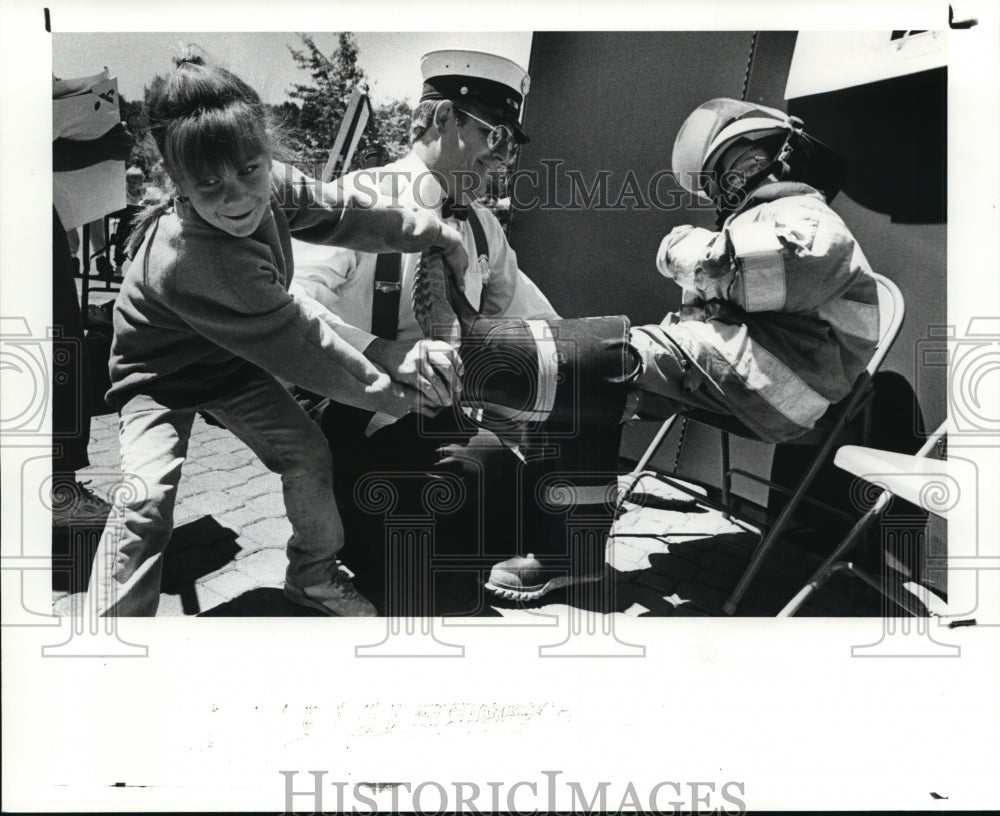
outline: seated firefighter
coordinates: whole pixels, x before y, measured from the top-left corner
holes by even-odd
[[[729,99],[715,99],[700,106],[688,118],[674,140],[673,169],[683,187],[718,206],[718,231],[680,226],[665,237],[656,258],[659,270],[683,289],[681,309],[657,325],[631,326],[624,349],[609,342],[597,353],[596,345],[576,344],[578,378],[607,397],[628,390],[624,418],[662,418],[696,409],[733,417],[759,438],[773,442],[791,441],[810,430],[831,405],[845,398],[873,355],[880,331],[876,284],[864,254],[839,216],[828,205],[843,178],[843,159],[801,130],[801,123],[778,110]],[[509,597],[543,569],[536,557],[517,557],[494,566],[487,586]],[[493,322],[464,316],[460,297],[454,296],[463,336],[462,358],[470,358],[478,343],[502,344],[505,332]],[[527,388],[512,387],[486,396],[494,402],[515,401]],[[576,418],[587,431],[605,421],[582,410]],[[467,382],[461,399],[467,403],[484,398]],[[586,321],[561,321],[562,326],[587,335]],[[618,373],[602,370],[613,358]]]
[[[422,335],[457,348],[464,372],[459,404],[429,422],[398,423],[391,434],[368,431],[368,448],[379,435],[388,437],[381,460],[367,458],[365,470],[399,471],[401,455],[430,476],[470,454],[472,429],[486,427],[516,452],[529,451],[522,468],[502,471],[473,502],[518,481],[522,488],[499,502],[532,533],[529,552],[494,564],[485,586],[496,594],[516,600],[534,600],[558,587],[599,579],[603,573],[604,535],[591,535],[580,552],[568,551],[541,488],[561,486],[557,477],[566,474],[570,499],[579,485],[613,487],[622,418],[654,418],[698,408],[733,416],[764,440],[783,441],[805,434],[832,403],[844,398],[873,353],[878,334],[877,289],[866,260],[847,228],[825,202],[835,194],[843,167],[837,155],[802,132],[799,123],[779,111],[733,100],[714,100],[696,109],[677,135],[673,160],[675,173],[688,189],[714,201],[719,209],[719,232],[680,226],[664,238],[657,260],[660,270],[683,288],[682,308],[658,325],[631,327],[625,317],[565,319],[492,309],[497,290],[485,286],[477,309],[470,304],[469,292],[458,291],[441,258],[427,252],[414,265],[407,301]],[[533,472],[531,450],[554,445],[561,453]],[[424,463],[400,434],[404,427],[436,456]],[[331,424],[332,406],[323,420],[329,438],[350,426],[339,412]],[[342,471],[365,458],[354,449],[342,451]],[[559,541],[563,554],[541,550],[546,539]],[[348,438],[366,439],[362,423]],[[356,484],[359,471],[341,484]]]
[[[793,440],[810,430],[831,405],[845,398],[874,353],[879,335],[879,312],[875,280],[863,252],[842,220],[827,204],[837,193],[844,174],[844,161],[829,148],[805,133],[799,120],[775,109],[722,97],[702,104],[684,122],[674,142],[672,165],[678,181],[688,191],[717,204],[718,231],[680,225],[663,238],[657,257],[658,269],[682,288],[682,306],[659,324],[631,328],[630,342],[642,365],[631,385],[627,415],[643,418],[665,417],[693,408],[733,416],[762,440],[777,442]]]

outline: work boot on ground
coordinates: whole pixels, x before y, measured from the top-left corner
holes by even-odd
[[[328,615],[347,617],[363,617],[377,616],[377,610],[371,602],[358,592],[351,581],[338,569],[327,583],[304,588],[297,587],[287,582],[284,586],[284,595],[290,601],[299,605],[316,609]]]
[[[529,601],[537,599],[554,590],[575,584],[601,581],[603,577],[603,567],[598,573],[571,575],[567,569],[547,568],[531,553],[526,556],[517,556],[494,565],[485,586],[490,591],[508,600]]]

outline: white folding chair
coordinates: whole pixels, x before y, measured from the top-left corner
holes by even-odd
[[[846,558],[861,541],[872,524],[881,517],[895,494],[930,512],[942,512],[926,499],[926,486],[941,478],[941,474],[948,470],[948,463],[929,459],[946,434],[946,424],[942,424],[927,440],[915,455],[892,453],[860,446],[844,446],[838,450],[833,462],[839,467],[861,478],[876,481],[884,487],[870,508],[854,526],[808,581],[780,612],[778,617],[788,617],[794,615],[814,592],[821,588],[833,574],[843,570],[854,575],[912,614],[919,615],[924,613],[908,597],[895,591],[890,585],[866,573]]]
[[[818,503],[804,497],[847,424],[863,411],[862,440],[867,443],[869,437],[871,404],[874,394],[872,380],[896,339],[904,318],[905,302],[899,289],[892,281],[875,273],[880,317],[880,337],[874,354],[847,397],[830,408],[814,429],[790,444],[814,446],[815,451],[805,472],[792,490],[756,474],[730,467],[730,434],[759,441],[758,437],[733,417],[697,410],[685,413],[682,417],[717,429],[721,432],[722,451],[721,464],[721,502],[711,501],[669,475],[646,470],[677,417],[666,419],[636,465],[626,478],[627,487],[620,493],[622,504],[644,475],[653,475],[711,505],[720,508],[727,516],[742,517],[741,509],[734,504],[732,494],[732,475],[739,475],[790,496],[771,527],[754,522],[754,526],[759,528],[760,540],[746,569],[723,608],[726,615],[734,613],[766,557],[790,523],[793,514],[803,501]]]

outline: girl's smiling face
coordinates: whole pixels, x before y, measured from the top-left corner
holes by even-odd
[[[253,156],[240,168],[224,167],[206,175],[179,180],[177,186],[201,218],[213,226],[235,237],[247,237],[255,231],[262,221],[269,208],[271,159],[267,153],[260,153]]]

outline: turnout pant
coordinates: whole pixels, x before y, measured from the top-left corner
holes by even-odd
[[[389,524],[433,524],[434,554],[451,560],[465,558],[482,565],[527,553],[555,558],[567,557],[567,516],[576,510],[553,501],[585,484],[603,490],[614,484],[622,427],[618,423],[575,433],[567,427],[524,434],[525,442],[514,449],[491,432],[473,426],[466,417],[449,408],[432,419],[411,414],[365,437],[371,413],[332,402],[323,413],[322,426],[332,451],[335,495],[344,521],[346,542],[340,557],[357,574],[356,583],[365,588],[381,586]],[[612,520],[612,490],[607,499],[588,508],[588,522],[607,533]],[[455,501],[434,503],[431,492],[435,482]],[[598,538],[603,553],[604,536]]]
[[[496,561],[527,553],[554,558],[569,556],[570,528],[589,527],[586,539],[602,550],[612,519],[626,380],[632,363],[627,346],[628,320],[621,317],[545,321],[478,317],[464,326],[460,352],[465,368],[462,397],[466,409],[451,408],[430,419],[412,414],[366,435],[371,414],[331,402],[320,421],[334,457],[335,491],[347,532],[343,559],[365,587],[374,575],[381,579],[388,525],[433,525],[435,555],[470,556]],[[432,483],[459,497],[448,506],[432,500]],[[586,512],[579,509],[586,497]]]

